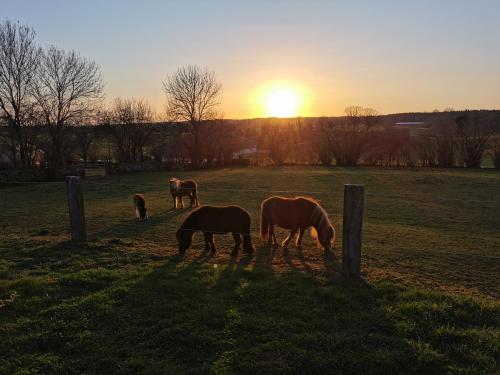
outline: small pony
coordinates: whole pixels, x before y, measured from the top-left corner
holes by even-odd
[[[182,181],[176,178],[172,178],[169,182],[170,187],[170,191],[173,199],[173,209],[177,208],[177,202],[179,201],[181,209],[184,207],[183,200],[183,196],[190,196],[190,202],[192,207],[195,202],[197,208],[199,206],[199,202],[196,182],[191,180]]]
[[[274,225],[291,230],[290,234],[281,244],[286,249],[298,230],[299,234],[296,243],[298,249],[302,248],[302,237],[307,227],[315,228],[311,234],[316,238],[321,246],[326,250],[330,250],[335,239],[335,231],[331,223],[325,210],[314,199],[306,197],[299,197],[289,198],[277,196],[273,196],[264,200],[261,205],[260,230],[260,238],[264,240],[267,235],[268,245],[272,244],[277,245],[274,229]]]
[[[251,254],[255,251],[251,241],[250,230],[251,217],[247,211],[237,206],[226,206],[222,207],[208,206],[202,206],[189,214],[182,224],[180,228],[176,233],[176,237],[178,241],[178,247],[179,253],[183,254],[191,246],[193,234],[197,231],[201,231],[204,233],[205,247],[205,251],[217,252],[213,239],[214,234],[225,234],[231,232],[235,241],[235,245],[231,254],[233,256],[237,256],[240,245],[242,241],[241,236],[243,237],[243,248],[246,253]]]
[[[147,209],[145,203],[145,199],[143,195],[141,194],[134,194],[133,199],[133,203],[136,215],[136,219],[139,220],[143,220],[148,219]]]

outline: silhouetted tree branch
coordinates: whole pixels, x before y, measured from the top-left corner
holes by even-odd
[[[64,158],[62,154],[65,126],[76,123],[79,119],[84,118],[95,109],[96,101],[102,98],[103,82],[99,65],[93,61],[83,57],[74,51],[67,51],[51,46],[43,53],[37,74],[37,78],[31,85],[30,89],[44,122],[49,130],[51,141],[49,160],[49,168],[54,169],[64,165]]]
[[[32,28],[14,23],[7,20],[0,24],[0,111],[10,127],[10,136],[11,158],[14,165],[17,160],[17,148],[19,152],[21,167],[27,167],[31,166],[30,150],[31,146],[23,129],[33,116],[33,103],[28,89],[34,80],[40,60],[41,50],[34,42],[36,34]]]
[[[189,124],[191,133],[193,138],[190,150],[191,161],[194,167],[199,167],[201,162],[200,155],[200,128],[202,123],[210,120],[214,120],[220,117],[218,110],[220,104],[222,88],[220,83],[216,80],[214,72],[209,71],[193,65],[189,65],[181,68],[174,74],[166,78],[163,82],[164,90],[167,96],[167,113],[170,120],[177,121],[184,121]]]
[[[131,162],[144,161],[144,148],[153,133],[152,123],[156,117],[153,110],[147,101],[143,100],[117,98],[108,114],[110,123],[109,130],[118,152],[118,159],[123,162]]]
[[[457,132],[457,147],[463,162],[466,167],[471,168],[480,168],[482,160],[488,141],[495,131],[495,127],[498,123],[498,119],[489,119],[482,115],[477,111],[468,111],[456,118]]]

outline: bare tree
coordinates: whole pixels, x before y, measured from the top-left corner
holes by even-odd
[[[264,125],[261,128],[261,133],[259,146],[269,152],[269,156],[275,165],[283,165],[289,156],[292,146],[292,131],[290,124],[270,123],[272,124]]]
[[[496,138],[492,139],[491,146],[491,158],[495,168],[500,170],[500,137],[497,136]]]
[[[200,130],[202,123],[210,120],[214,120],[220,117],[218,110],[220,104],[222,88],[220,83],[216,80],[215,73],[194,65],[190,65],[181,68],[174,74],[166,78],[163,82],[163,87],[167,97],[167,113],[170,119],[174,121],[184,121],[188,123],[192,137],[192,145],[189,149],[192,165],[195,167],[199,167],[201,163],[200,152],[201,147]]]
[[[387,167],[395,166],[400,167],[412,164],[411,158],[409,154],[410,144],[410,135],[408,129],[393,128],[392,126],[387,126],[375,131],[371,131],[366,144],[366,150],[363,157],[364,163],[368,165],[377,165]]]
[[[498,122],[498,119],[489,118],[485,115],[481,115],[480,111],[468,111],[456,118],[457,132],[457,147],[463,162],[466,167],[471,168],[480,168],[485,149],[491,136],[495,133],[495,126]]]
[[[217,161],[219,166],[226,166],[230,165],[233,161],[233,156],[238,150],[243,148],[248,141],[244,136],[241,128],[237,124],[231,123],[220,123],[218,130],[218,136],[216,140],[217,148]]]
[[[53,170],[64,164],[63,145],[66,125],[75,124],[80,118],[85,118],[87,114],[95,109],[96,101],[102,99],[103,83],[100,66],[93,61],[83,57],[74,51],[67,51],[51,46],[43,53],[37,74],[37,78],[33,83],[30,90],[36,101],[37,106],[50,133],[51,142],[49,160],[49,169]]]
[[[153,110],[147,101],[143,100],[138,100],[134,98],[128,99],[116,98],[111,109],[108,113],[110,125],[109,131],[118,152],[118,159],[122,162],[135,162],[144,160],[144,147],[151,137],[154,129],[152,125],[155,115]]]
[[[74,138],[74,142],[76,147],[76,153],[83,161],[88,162],[91,148],[99,137],[104,133],[102,130],[102,126],[86,124],[87,125],[83,125],[72,127],[72,134]]]
[[[321,118],[316,125],[314,134],[313,141],[317,155],[322,165],[326,166],[330,166],[332,164],[332,160],[334,156],[333,149],[333,140],[332,138],[333,134],[332,130],[333,126],[332,120],[327,118]]]
[[[350,106],[345,108],[345,113],[348,120],[350,126],[356,128],[361,126],[365,126],[368,130],[379,124],[380,120],[380,115],[378,111],[372,108],[363,107],[359,106]]]
[[[367,144],[368,136],[368,132],[379,123],[379,113],[374,109],[357,106],[350,106],[345,109],[346,117],[342,120],[340,124],[336,124],[333,131],[333,151],[337,165],[344,166],[350,166],[357,165]]]
[[[30,151],[31,145],[23,131],[23,127],[33,115],[33,105],[28,88],[35,78],[41,55],[41,50],[34,42],[36,34],[32,28],[14,23],[7,20],[0,24],[0,109],[10,128],[11,161],[15,164],[17,159],[17,149],[19,149],[20,163],[23,168],[31,165]]]
[[[430,141],[434,143],[436,153],[437,165],[443,168],[449,168],[455,166],[456,156],[456,134],[452,126],[453,120],[448,116],[442,117],[442,119],[432,130],[431,139]]]
[[[177,157],[180,141],[180,132],[172,132],[171,127],[167,127],[161,126],[155,131],[154,135],[151,139],[150,151],[156,163],[160,166],[163,162],[167,162],[170,166],[176,162],[176,155]]]
[[[436,163],[436,149],[435,145],[432,140],[428,134],[423,134],[418,137],[415,143],[415,148],[418,160],[419,160],[420,166],[427,167],[435,167]]]
[[[154,111],[148,102],[144,100],[138,100],[135,104],[135,118],[136,126],[132,130],[132,147],[133,157],[137,160],[144,161],[144,149],[146,144],[150,139],[153,133],[153,126],[152,124],[155,119],[155,115]]]

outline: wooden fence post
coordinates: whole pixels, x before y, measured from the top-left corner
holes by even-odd
[[[78,176],[66,176],[66,183],[69,208],[70,226],[71,240],[82,242],[86,241],[86,229],[84,209],[84,204],[81,178]]]
[[[343,229],[342,258],[342,268],[345,275],[356,278],[360,277],[361,263],[361,247],[362,225],[363,206],[364,196],[364,185],[345,184],[344,189]]]

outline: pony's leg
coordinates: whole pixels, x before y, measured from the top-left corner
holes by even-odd
[[[297,233],[297,229],[292,229],[290,233],[286,239],[282,242],[282,246],[283,248],[287,248],[289,244],[293,238],[296,234]]]
[[[268,224],[268,226],[267,245],[270,246],[272,245],[272,236],[273,224]]]
[[[251,238],[250,234],[244,234],[243,235],[243,249],[247,254],[251,254],[255,252],[255,250],[252,244]],[[248,229],[248,233],[250,232],[250,229]]]
[[[204,236],[205,246],[204,251],[206,252],[210,251],[211,247],[210,246],[210,239],[213,234],[212,233],[204,232]]]
[[[214,237],[213,233],[210,233],[209,242],[210,242],[211,252],[213,255],[216,251],[216,249],[214,241]]]
[[[193,207],[194,201],[193,193],[192,195],[191,193],[189,197],[190,199],[190,207]]]
[[[231,256],[235,257],[236,256],[238,255],[239,248],[241,244],[241,237],[239,233],[232,233],[233,237],[235,241],[235,245],[233,250],[231,254]]]
[[[196,207],[199,207],[200,205],[197,192],[195,190],[195,197]]]
[[[172,195],[173,199],[173,208],[176,209],[177,207],[177,197],[174,195]]]
[[[272,235],[273,242],[273,246],[278,246],[277,240],[275,235],[274,226],[275,225],[272,225],[270,231]]]
[[[301,227],[299,230],[299,234],[296,243],[296,245],[298,249],[302,249],[302,240],[305,230],[305,228]]]
[[[180,203],[180,207],[183,208],[184,208],[183,200],[183,196],[181,194],[179,197]]]

